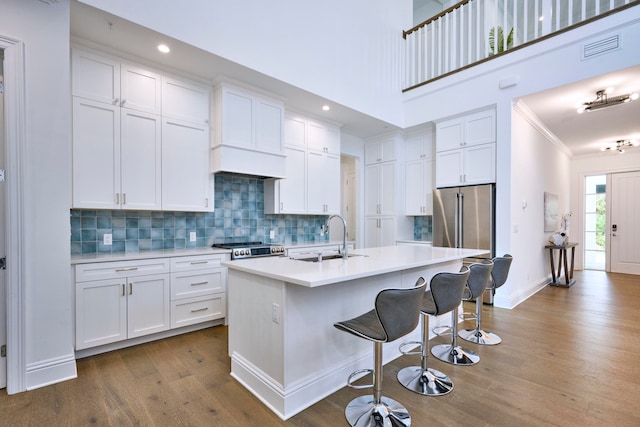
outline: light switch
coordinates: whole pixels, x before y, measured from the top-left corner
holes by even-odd
[[[106,245],[112,245],[112,234],[104,234],[103,240],[103,244]]]
[[[189,233],[189,238],[190,242],[195,242],[196,240],[196,232],[193,232],[193,231]]]

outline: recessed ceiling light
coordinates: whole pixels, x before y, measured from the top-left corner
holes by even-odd
[[[157,48],[160,52],[164,53],[168,53],[170,52],[170,48],[167,45],[163,44],[159,44]]]
[[[330,109],[331,108],[327,105],[323,105],[322,110],[325,111],[329,111]]]

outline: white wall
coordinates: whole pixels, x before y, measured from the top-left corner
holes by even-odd
[[[402,31],[412,27],[412,0],[327,0],[316,2],[293,0],[265,1],[245,0],[223,1],[191,0],[186,8],[184,3],[171,0],[82,0],[82,2],[159,32],[354,109],[394,124],[402,124],[402,111],[396,107],[400,104],[404,49]]]
[[[70,271],[70,233],[69,210],[71,203],[70,149],[71,131],[69,40],[69,0],[62,0],[52,5],[37,1],[5,0],[0,15],[0,32],[4,35],[24,42],[25,96],[26,111],[24,116],[26,139],[22,148],[22,170],[8,170],[7,175],[21,174],[23,183],[24,234],[22,240],[24,258],[23,287],[25,297],[23,314],[25,322],[24,349],[25,372],[8,372],[9,378],[18,374],[22,379],[21,383],[28,389],[76,376],[73,348],[73,298]]]
[[[636,65],[640,54],[640,43],[623,43],[623,48],[583,62],[580,53],[582,44],[599,39],[613,31],[619,32],[625,41],[640,40],[640,8],[631,8],[624,14],[616,14],[534,45],[461,72],[404,94],[405,127],[441,119],[494,104],[497,112],[497,163],[496,254],[509,253],[518,248],[515,242],[525,241],[525,237],[513,238],[513,225],[522,220],[517,209],[524,194],[534,190],[518,187],[524,184],[513,178],[524,168],[530,168],[526,158],[518,151],[523,149],[522,138],[517,132],[512,132],[512,103],[519,98],[537,92]],[[514,274],[510,274],[505,290],[497,294],[496,305],[512,307],[538,285],[540,279],[550,271],[539,262],[533,267],[520,267],[519,259],[514,259]],[[528,246],[527,256],[538,250],[532,257],[540,260],[544,253],[543,240],[537,235],[526,237]],[[547,166],[531,171],[531,180],[541,180],[550,172]],[[517,84],[500,89],[500,84],[510,79],[514,79]],[[570,190],[572,194],[580,190],[571,184]],[[533,151],[537,157],[544,151]],[[524,225],[518,223],[519,229],[523,230]],[[531,203],[527,211],[532,212]],[[572,216],[572,227],[576,224]],[[568,174],[568,164],[565,168]]]

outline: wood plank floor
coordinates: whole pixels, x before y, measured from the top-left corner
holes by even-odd
[[[639,426],[640,419],[640,276],[584,271],[576,273],[577,283],[570,289],[547,287],[513,310],[485,307],[483,312],[485,329],[499,333],[504,342],[497,346],[464,345],[479,352],[481,363],[470,367],[453,366],[431,358],[429,365],[450,375],[455,385],[453,392],[442,397],[424,397],[406,390],[396,382],[395,376],[399,369],[419,362],[417,356],[405,356],[385,366],[383,393],[407,405],[415,426],[589,426],[596,425]],[[11,396],[0,390],[0,426],[255,426],[346,426],[344,407],[351,399],[369,391],[344,388],[287,421],[283,422],[229,376],[230,361],[227,355],[227,328],[220,326],[185,335],[79,360],[78,379]],[[443,337],[430,342],[446,342]]]

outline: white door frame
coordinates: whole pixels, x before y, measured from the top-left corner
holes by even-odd
[[[7,283],[7,391],[11,395],[25,390],[25,332],[24,287],[22,286],[24,274],[23,217],[23,194],[24,149],[26,139],[24,45],[21,41],[0,35],[0,49],[4,49],[5,115],[5,158],[7,175],[6,182],[6,253],[8,264],[6,273]]]

